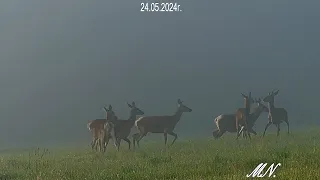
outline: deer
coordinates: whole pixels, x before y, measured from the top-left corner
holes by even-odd
[[[242,129],[244,132],[244,136],[246,136],[248,135],[251,140],[251,137],[249,132],[248,134],[248,129],[247,122],[250,112],[251,103],[254,103],[254,101],[251,96],[251,92],[250,91],[248,96],[247,96],[242,93],[241,94],[243,97],[245,101],[245,108],[241,108],[237,109],[235,114],[236,118],[236,123],[237,135],[237,139],[239,138],[240,132],[239,125],[241,124],[245,127],[242,127]]]
[[[226,132],[234,133],[237,132],[237,128],[234,125],[236,121],[236,115],[234,114],[222,114],[215,118],[215,123],[218,129],[213,132],[213,137],[214,135],[215,139],[219,138]],[[249,115],[248,124],[248,129],[249,133],[251,133],[255,135],[257,135],[257,134],[253,129],[253,127],[255,123],[260,116],[262,112],[268,112],[268,108],[261,102],[261,98],[258,99],[254,101],[258,104],[258,107]],[[241,129],[239,133],[240,135],[242,132],[244,137],[245,135],[243,132],[243,130],[244,126],[241,126]]]
[[[137,133],[132,136],[133,138],[133,144],[135,148],[135,143],[136,141],[139,148],[139,141],[149,133],[163,133],[164,135],[165,147],[167,144],[167,134],[168,134],[174,137],[173,142],[172,140],[171,147],[177,139],[177,135],[174,131],[175,127],[180,120],[183,113],[184,112],[192,112],[192,109],[183,104],[183,103],[179,98],[177,101],[178,106],[176,111],[173,115],[155,116],[147,116],[141,117],[135,121],[135,125],[139,131],[139,133]]]
[[[133,100],[132,104],[127,103],[128,107],[131,108],[130,113],[128,120],[122,120],[118,119],[114,124],[114,135],[116,139],[116,145],[118,152],[119,150],[121,139],[127,142],[129,146],[129,151],[131,147],[131,142],[128,138],[129,135],[133,126],[134,126],[136,118],[139,115],[144,115],[144,112],[136,106],[135,102]],[[107,145],[110,138],[111,138],[111,134],[109,133],[106,138],[106,145]]]
[[[99,151],[105,151],[105,142],[106,130],[108,130],[108,133],[111,133],[112,129],[113,128],[111,123],[106,124],[107,122],[111,122],[114,123],[117,119],[117,117],[112,109],[112,107],[113,106],[109,105],[108,110],[105,106],[104,109],[106,112],[106,119],[101,119],[89,120],[87,124],[87,127],[92,134],[92,138],[91,145],[92,150],[94,150],[94,148],[97,152],[97,146],[99,146]],[[113,139],[115,145],[116,141]],[[104,147],[101,146],[103,146],[104,144]]]
[[[268,103],[269,113],[268,118],[268,122],[265,128],[263,135],[264,138],[265,134],[265,133],[268,127],[272,124],[274,124],[277,128],[277,136],[279,136],[280,130],[280,125],[283,121],[284,122],[287,124],[288,131],[287,132],[289,135],[289,127],[288,114],[285,108],[276,108],[274,105],[274,97],[279,94],[279,90],[278,89],[275,93],[274,90],[272,92],[268,92],[270,93],[262,100],[267,103]]]

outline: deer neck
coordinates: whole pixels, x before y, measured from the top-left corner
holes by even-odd
[[[250,103],[246,100],[244,104],[245,108],[250,108]]]
[[[274,108],[274,103],[272,102],[268,102],[269,115],[270,113],[271,115],[273,111],[275,107]]]
[[[250,118],[253,123],[257,122],[256,121],[259,117],[263,111],[264,108],[259,106],[251,115],[251,118]]]
[[[178,110],[177,110],[173,116],[175,122],[177,123],[180,119],[182,115],[183,112],[182,112]]]
[[[127,119],[130,120],[134,121],[136,119],[136,115],[134,114],[130,114],[129,118]]]
[[[250,114],[250,104],[248,100],[245,100],[245,105],[244,103],[245,107],[245,110],[246,116]]]
[[[133,126],[135,122],[136,118],[136,115],[134,114],[130,114],[130,117],[129,115],[128,122],[129,120],[132,125]]]

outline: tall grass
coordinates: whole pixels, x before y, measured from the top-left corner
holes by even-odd
[[[185,141],[178,139],[177,143],[171,147],[164,147],[163,141],[155,142],[141,142],[141,148],[133,151],[128,151],[126,142],[122,144],[120,152],[116,152],[114,147],[111,144],[105,154],[97,153],[86,147],[80,148],[58,150],[50,149],[49,150],[40,148],[26,151],[2,154],[0,161],[0,179],[13,179],[22,180],[35,179],[62,180],[73,179],[86,180],[117,179],[129,180],[178,179],[184,180],[193,179],[236,179],[247,179],[245,174],[250,174],[255,167],[261,163],[281,163],[282,165],[275,171],[276,179],[297,179],[314,180],[320,178],[320,130],[313,130],[315,131],[304,133],[296,133],[288,135],[283,133],[277,138],[275,134],[267,134],[265,138],[258,136],[253,137],[251,141],[242,139],[238,141],[235,140],[235,134],[231,135],[226,135],[217,141],[212,138],[202,139],[196,139]]]

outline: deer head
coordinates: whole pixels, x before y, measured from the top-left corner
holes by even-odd
[[[264,102],[271,103],[273,104],[274,102],[274,98],[277,94],[278,96],[279,90],[276,91],[272,90],[274,91],[270,92],[269,93],[263,100]]]
[[[265,112],[269,112],[268,106],[267,108],[262,102],[261,98],[258,99],[255,99],[255,103],[257,103],[258,107],[258,108],[262,108],[262,111]]]
[[[177,101],[178,105],[178,111],[183,112],[192,112],[192,109],[184,105],[183,104],[183,100],[182,102],[179,98]]]
[[[110,104],[108,108],[104,107],[104,109],[106,112],[106,120],[109,121],[113,121],[117,119],[117,118],[113,110],[112,111],[112,107]]]
[[[144,115],[144,113],[141,109],[137,108],[134,101],[133,100],[132,104],[127,103],[128,107],[131,108],[130,114],[131,116]]]
[[[247,96],[242,93],[241,94],[243,97],[245,101],[245,105],[251,105],[249,104],[254,103],[254,99],[251,97],[251,93],[250,91],[248,96]]]

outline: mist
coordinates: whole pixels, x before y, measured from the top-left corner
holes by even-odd
[[[88,120],[106,117],[102,107],[111,104],[119,118],[126,120],[129,116],[129,109],[125,103],[134,101],[147,115],[169,115],[175,113],[177,99],[181,98],[188,107],[192,108],[194,112],[184,113],[175,130],[180,138],[199,137],[210,137],[215,126],[212,119],[222,113],[233,113],[237,108],[245,106],[240,93],[252,92],[252,96],[257,98],[265,96],[273,89],[280,89],[279,95],[275,98],[275,106],[287,108],[290,124],[293,130],[319,125],[317,117],[319,97],[319,60],[320,26],[318,22],[320,2],[312,0],[300,1],[296,0],[286,1],[177,1],[181,6],[183,12],[140,12],[140,1],[113,1],[57,0],[53,1],[43,0],[2,0],[0,4],[0,84],[0,141],[1,147],[90,142],[91,135],[86,126]],[[267,123],[266,112],[258,120],[255,129],[262,130]],[[270,126],[268,133],[275,132],[275,128]],[[282,123],[282,130],[287,127]]]

